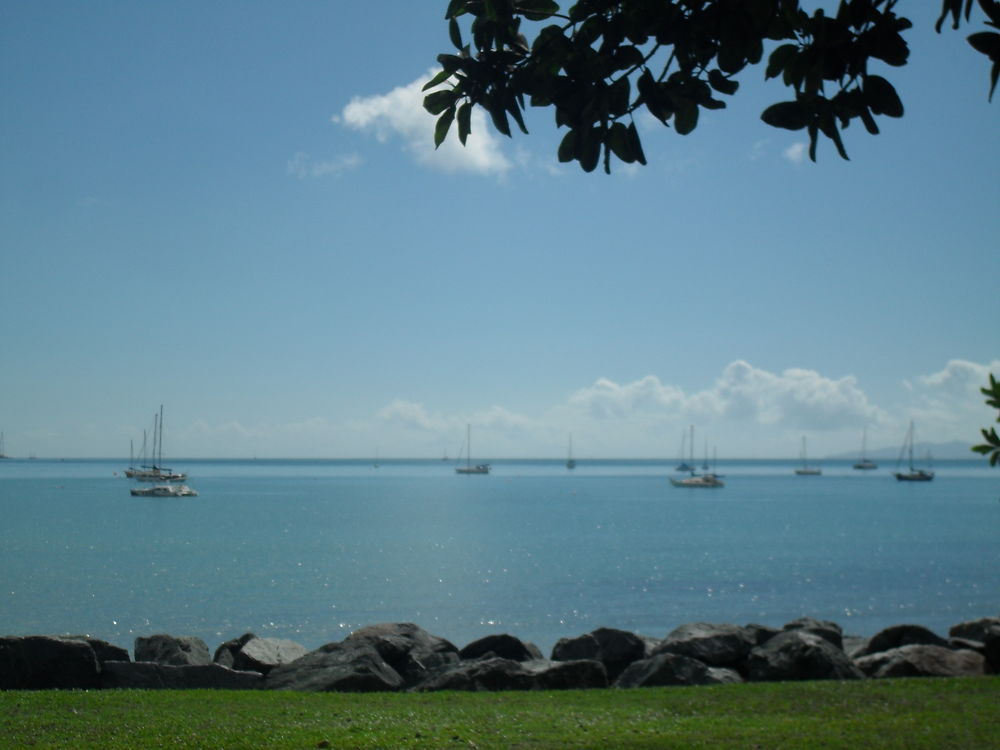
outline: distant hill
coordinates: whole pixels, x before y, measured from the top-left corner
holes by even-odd
[[[914,458],[922,458],[929,452],[933,459],[938,460],[965,459],[975,459],[979,455],[971,451],[971,445],[958,441],[943,443],[931,443],[923,442],[914,444]],[[900,447],[891,447],[874,450],[870,450],[866,453],[870,459],[883,461],[890,460],[895,461],[900,455]],[[859,457],[859,451],[829,455],[827,458],[837,460],[855,459]]]

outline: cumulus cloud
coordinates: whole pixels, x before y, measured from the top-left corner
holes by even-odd
[[[799,164],[803,163],[807,155],[807,144],[804,142],[796,142],[784,150],[783,153],[783,157],[794,164]]]
[[[405,428],[428,431],[436,431],[446,427],[447,421],[439,415],[430,415],[422,404],[396,398],[380,410],[377,415],[379,419]]]
[[[607,378],[598,379],[592,386],[576,391],[570,398],[570,404],[582,408],[594,419],[607,419],[622,418],[639,414],[678,412],[683,408],[685,397],[683,391],[675,387],[662,384],[656,376],[649,375],[631,383],[619,384]]]
[[[372,134],[382,143],[398,137],[405,148],[420,164],[448,172],[468,172],[487,175],[501,175],[511,168],[511,163],[502,152],[498,138],[489,130],[483,113],[477,109],[473,111],[471,121],[472,131],[463,147],[453,131],[438,149],[434,148],[433,136],[436,118],[424,110],[422,104],[426,92],[421,88],[437,71],[431,71],[411,83],[384,94],[353,98],[332,121],[355,130]]]
[[[958,359],[950,360],[941,371],[902,381],[911,399],[905,418],[917,420],[920,424],[922,433],[926,435],[938,435],[957,440],[972,441],[978,436],[978,426],[985,426],[995,420],[995,414],[985,403],[985,399],[979,390],[987,385],[990,373],[1000,373],[1000,360],[994,360],[986,365]]]
[[[289,173],[301,179],[309,177],[317,178],[337,175],[355,169],[361,165],[362,159],[358,154],[348,154],[339,156],[331,160],[321,161],[312,160],[308,153],[298,152],[293,158],[288,161],[287,168]]]
[[[838,429],[880,419],[883,415],[869,400],[852,375],[834,380],[807,369],[789,369],[777,374],[755,367],[743,361],[737,361],[728,365],[712,387],[688,394],[678,387],[662,383],[657,377],[650,375],[623,385],[602,377],[588,388],[579,390],[570,397],[570,404],[583,408],[593,419],[621,419],[636,416],[725,420],[810,429]]]
[[[871,404],[853,376],[832,379],[811,370],[792,368],[777,374],[755,367],[743,361],[736,361],[728,365],[712,390],[712,400],[718,405],[722,416],[765,424],[781,423],[791,427],[818,429],[837,429],[878,419],[882,414]]]

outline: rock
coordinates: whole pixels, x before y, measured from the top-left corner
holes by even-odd
[[[108,661],[129,661],[131,658],[129,653],[126,649],[103,640],[84,635],[71,635],[69,636],[59,636],[71,640],[79,640],[87,642],[94,651],[99,664],[103,664]]]
[[[943,676],[972,676],[984,674],[985,661],[982,655],[970,650],[955,651],[939,645],[911,644],[880,652],[859,658],[854,662],[867,676],[875,678]]]
[[[1000,627],[1000,617],[989,617],[971,621],[964,622],[952,626],[949,631],[949,636],[984,642],[987,634],[991,628]]]
[[[733,670],[722,668],[713,668],[698,660],[681,654],[669,652],[660,652],[650,658],[634,662],[623,672],[615,683],[616,688],[630,688],[664,686],[718,684],[730,682],[742,682],[740,675]]]
[[[535,678],[535,685],[538,689],[549,690],[607,688],[609,684],[609,676],[604,664],[600,661],[592,659],[582,659],[580,660],[556,661],[543,660],[530,662],[525,665]]]
[[[499,657],[486,657],[478,659],[464,661],[443,669],[414,689],[424,692],[446,690],[481,691],[586,689],[594,688],[606,688],[609,683],[607,673],[602,663],[595,660],[551,661],[543,659],[523,662]]]
[[[146,662],[109,661],[105,663],[101,674],[100,687],[110,689],[258,689],[264,686],[264,676],[258,672],[236,671],[220,664],[190,665],[177,666]]]
[[[659,642],[654,639],[646,638],[626,631],[610,628],[599,628],[587,634],[574,638],[560,639],[555,645],[552,652],[552,659],[558,661],[585,660],[596,659],[604,665],[608,678],[613,681],[632,663],[651,656],[653,649]]]
[[[89,689],[98,687],[101,667],[93,648],[86,640],[46,636],[0,637],[0,689]]]
[[[754,646],[754,637],[745,629],[739,626],[728,624],[699,623],[683,625],[673,630],[661,644],[654,650],[653,654],[671,653],[691,657],[709,666],[726,667],[735,665],[745,660]]]
[[[267,674],[278,666],[292,662],[307,654],[307,649],[303,646],[290,640],[273,638],[250,638],[233,656],[233,669],[241,671],[250,671]]]
[[[382,657],[372,644],[364,642],[345,642],[328,644],[306,654],[293,662],[276,667],[270,671],[266,677],[265,687],[269,689],[298,690],[314,692],[335,691],[348,692],[399,691],[404,685],[404,680]]]
[[[237,638],[225,642],[218,647],[215,651],[212,662],[228,667],[232,667],[234,663],[236,653],[249,641],[257,637],[254,633],[248,632]]]
[[[992,627],[985,633],[983,654],[986,662],[986,672],[994,674],[1000,674],[1000,627]]]
[[[367,644],[374,648],[383,660],[403,679],[407,686],[415,685],[440,669],[456,663],[460,660],[458,649],[446,639],[433,635],[413,623],[384,623],[365,627],[350,634],[344,644]]]
[[[864,648],[851,655],[855,659],[865,656],[891,650],[902,646],[919,644],[947,647],[947,641],[923,626],[905,624],[887,627],[872,637]]]
[[[748,633],[756,646],[762,645],[771,638],[784,631],[777,628],[758,624],[749,624],[744,626],[744,630]]]
[[[843,651],[828,640],[806,629],[791,629],[778,635],[751,651],[747,664],[748,678],[753,681],[814,680],[823,679],[859,679],[863,677],[861,670],[853,664]]]
[[[467,691],[487,691],[530,690],[536,686],[537,674],[533,674],[523,663],[509,659],[497,658],[464,661],[442,671],[417,686],[418,691],[460,690]]]
[[[182,636],[178,637],[164,634],[158,634],[146,637],[139,637],[135,638],[134,656],[136,662],[151,662],[161,664],[177,666],[194,665],[206,665],[212,663],[207,645],[199,638],[191,636]]]
[[[815,634],[825,639],[839,649],[843,649],[843,635],[841,627],[837,624],[831,621],[819,620],[809,617],[803,617],[785,624],[783,627],[783,631],[800,630]]]
[[[495,657],[499,657],[520,662],[543,659],[539,649],[533,643],[526,643],[511,635],[503,634],[486,636],[467,645],[459,651],[459,655],[462,660],[477,659],[491,654]]]
[[[863,655],[868,646],[870,639],[862,636],[844,636],[842,649],[852,659],[857,657]]]
[[[985,647],[983,642],[964,638],[949,637],[947,641],[947,647],[953,650],[973,650],[985,654]]]

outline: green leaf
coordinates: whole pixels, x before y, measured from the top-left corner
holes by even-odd
[[[504,107],[493,104],[487,108],[491,116],[491,120],[498,131],[504,135],[510,137],[511,133],[508,121]]]
[[[555,2],[551,0],[517,0],[515,7],[516,12],[522,13],[527,20],[534,21],[543,21],[559,11],[559,5]]]
[[[444,111],[438,119],[435,127],[434,140],[436,150],[446,138],[446,137],[456,113],[455,107],[451,107]]]
[[[765,75],[765,79],[770,79],[778,76],[785,70],[790,62],[795,59],[799,52],[799,45],[791,44],[785,44],[775,49],[770,55]]]
[[[892,117],[902,117],[904,113],[903,105],[894,87],[885,79],[876,75],[869,75],[864,78],[863,89],[865,101],[873,113],[886,115]]]
[[[634,122],[629,124],[628,129],[628,135],[630,143],[630,150],[640,164],[646,165],[646,158],[643,151],[640,138]]]
[[[761,119],[767,124],[776,127],[792,130],[801,130],[811,123],[812,113],[805,105],[798,101],[790,101],[777,103],[768,107],[761,115]]]
[[[622,161],[626,163],[633,163],[635,159],[631,151],[627,127],[622,122],[615,122],[608,131],[607,136],[607,143],[613,153]]]
[[[430,114],[439,115],[454,104],[457,96],[455,90],[436,91],[427,95],[424,100],[424,107]]]
[[[423,91],[434,88],[451,77],[452,73],[446,70],[443,70],[438,72],[435,76],[422,87]]]
[[[461,32],[457,21],[453,16],[449,22],[449,35],[452,43],[456,49],[462,49],[464,45],[462,41]]]
[[[671,98],[676,108],[673,121],[676,132],[681,135],[686,135],[692,132],[697,126],[699,112],[698,105],[691,100],[684,97],[675,96]]]
[[[577,139],[575,130],[570,129],[562,139],[558,148],[558,160],[563,163],[570,162],[576,158],[576,147]]]
[[[716,91],[723,94],[730,95],[735,94],[739,87],[739,82],[726,77],[720,70],[716,69],[709,70],[708,79],[709,85]]]
[[[969,36],[968,41],[971,46],[978,51],[988,56],[993,60],[1000,60],[1000,33],[992,32],[979,32]]]
[[[598,128],[589,128],[579,133],[578,138],[582,135],[582,141],[579,146],[578,151],[578,158],[582,168],[587,172],[592,172],[596,167],[599,162],[602,142],[601,134]]]
[[[466,144],[467,138],[471,131],[471,124],[472,102],[466,102],[459,108],[457,113],[458,131],[459,139],[463,146]]]

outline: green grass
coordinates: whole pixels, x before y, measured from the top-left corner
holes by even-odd
[[[683,688],[541,692],[396,694],[321,694],[288,692],[164,691],[0,691],[0,748],[100,748],[105,749],[202,748],[220,750],[247,748],[488,748],[506,749],[573,748],[908,748],[1000,748],[1000,677],[752,684]]]

